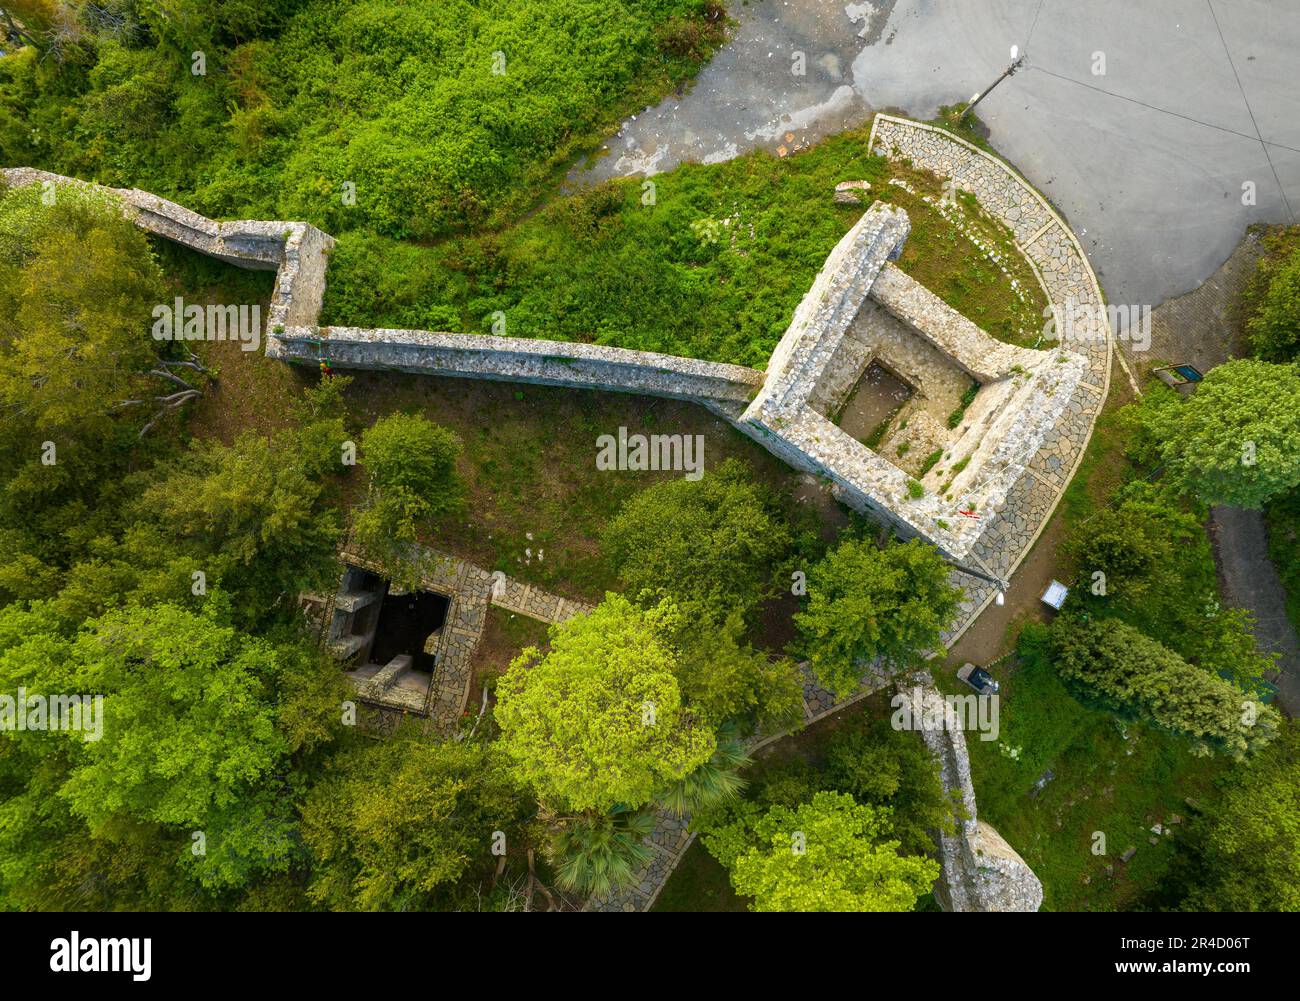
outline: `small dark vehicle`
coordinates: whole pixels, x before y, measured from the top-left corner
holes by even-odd
[[[957,672],[957,677],[966,683],[979,694],[989,694],[996,693],[999,689],[999,683],[983,668],[976,667],[973,663],[967,662]]]

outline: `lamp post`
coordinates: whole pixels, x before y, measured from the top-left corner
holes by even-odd
[[[959,125],[975,106],[981,101],[1003,80],[1014,73],[1024,63],[1024,55],[1019,52],[1018,46],[1012,45],[1010,51],[1011,60],[1008,66],[992,84],[982,92],[973,95],[971,100],[958,118]]]

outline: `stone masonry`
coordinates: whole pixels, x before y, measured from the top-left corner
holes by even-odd
[[[383,672],[357,685],[359,698],[374,705],[429,717],[436,732],[448,737],[456,732],[466,709],[472,680],[474,655],[484,630],[489,604],[553,625],[591,610],[591,605],[563,597],[498,573],[494,574],[470,562],[445,553],[425,548],[419,555],[418,588],[446,596],[450,602],[443,626],[429,639],[434,646],[425,650],[436,655],[436,667],[426,697],[417,701],[407,693],[393,687]],[[344,550],[339,556],[343,563],[384,577],[383,569],[356,550]],[[334,606],[346,612],[354,611],[356,603],[350,600],[346,573]],[[342,657],[354,652],[343,648],[335,652]]]

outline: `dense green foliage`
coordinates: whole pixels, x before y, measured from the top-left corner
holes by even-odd
[[[456,474],[455,463],[462,446],[455,433],[433,424],[422,416],[397,413],[378,420],[361,435],[362,463],[370,475],[367,500],[354,519],[354,539],[373,557],[385,565],[393,576],[402,577],[403,556],[410,546],[428,534],[432,521],[459,506],[463,488]]]
[[[113,430],[112,412],[128,399],[149,392],[152,380],[146,373],[158,364],[158,343],[143,336],[139,320],[165,297],[161,271],[151,256],[146,238],[103,197],[70,189],[59,192],[54,204],[43,204],[44,191],[35,186],[1,193],[0,208],[0,406],[9,429],[34,428],[50,439],[104,440]]]
[[[616,120],[687,77],[721,39],[721,24],[702,0],[479,0],[266,2],[171,0],[123,5],[127,23],[118,30],[98,24],[89,8],[72,21],[80,43],[66,48],[60,61],[28,48],[0,62],[0,160],[151,190],[209,215],[251,218],[303,218],[333,231],[367,230],[399,237],[427,238],[509,217],[536,200],[553,170],[589,146]],[[198,74],[193,52],[204,54]]]
[[[1259,703],[1227,681],[1192,666],[1168,648],[1117,619],[1087,620],[1064,616],[1055,622],[1052,632],[1052,658],[1062,678],[1077,685],[1084,696],[1113,711],[1129,713],[1191,740],[1197,754],[1223,753],[1237,760],[1266,746],[1276,735],[1280,719],[1276,709]]]
[[[66,371],[44,381],[32,370],[7,385],[5,406],[11,417],[3,423],[4,486],[0,498],[0,532],[6,540],[0,571],[0,594],[15,599],[49,598],[71,626],[124,600],[201,604],[205,594],[224,586],[234,615],[249,623],[302,587],[318,584],[335,564],[333,550],[342,522],[331,503],[337,490],[339,448],[345,437],[337,386],[313,389],[293,412],[295,428],[269,439],[245,434],[231,446],[198,443],[182,450],[170,441],[136,441],[140,422],[126,411],[108,414],[104,405],[123,391],[141,362],[121,363],[142,344],[156,366],[159,362],[147,333],[153,296],[161,291],[152,277],[144,290],[133,283],[134,276],[158,272],[140,233],[103,205],[61,194],[53,207],[23,201],[24,192],[14,192],[0,201],[0,228],[14,244],[16,261],[37,261],[51,221],[64,219],[92,245],[104,240],[107,251],[84,271],[101,273],[101,286],[72,281],[47,292],[64,298],[64,306],[49,305],[71,332],[89,323],[94,334],[64,352]],[[7,343],[22,357],[34,358],[48,339],[41,310],[15,312]],[[24,398],[24,388],[66,380],[70,400],[85,388],[82,404],[66,409]],[[117,352],[100,338],[116,338],[125,346]],[[48,439],[57,447],[47,462],[43,442]]]
[[[602,546],[616,567],[627,594],[641,601],[673,600],[686,613],[715,621],[733,610],[747,618],[761,600],[774,594],[782,561],[787,557],[792,539],[768,495],[750,480],[739,462],[729,461],[695,481],[681,479],[662,482],[636,495],[607,526],[602,535]]]
[[[1204,512],[1189,510],[1165,489],[1138,480],[1118,490],[1109,505],[1087,521],[1086,529],[1068,538],[1062,549],[1079,570],[1073,598],[1095,614],[1114,615],[1148,635],[1162,637],[1164,643],[1185,659],[1228,677],[1246,690],[1256,686],[1273,662],[1257,652],[1248,614],[1239,609],[1220,605],[1213,552],[1203,526]]]
[[[1269,555],[1275,566],[1286,591],[1288,616],[1294,627],[1300,632],[1300,489],[1285,495],[1269,505],[1266,512],[1269,538]]]
[[[222,602],[212,599],[201,615],[169,605],[127,608],[92,619],[71,635],[47,602],[0,609],[0,689],[49,696],[76,692],[104,694],[101,732],[7,732],[1,757],[7,822],[0,825],[0,893],[11,905],[49,908],[105,906],[129,901],[134,873],[114,854],[121,838],[138,839],[171,867],[157,902],[179,893],[203,907],[205,898],[182,885],[185,873],[211,893],[207,906],[256,879],[288,871],[304,861],[295,836],[295,805],[303,790],[293,768],[336,731],[342,691],[338,670],[287,637],[277,642],[245,636],[221,622]],[[203,852],[193,851],[191,832],[201,832]],[[91,879],[95,890],[78,889],[80,879]]]
[[[654,619],[612,593],[592,612],[553,627],[550,650],[544,657],[531,647],[518,658],[497,685],[496,720],[501,729],[501,743],[522,780],[535,790],[540,801],[556,810],[607,812],[615,806],[640,807],[711,757],[717,744],[712,732],[696,722],[683,702],[672,668],[675,654],[658,636]]]
[[[826,788],[851,795],[858,802],[888,810],[888,835],[899,842],[904,854],[924,854],[934,850],[931,832],[951,828],[953,805],[944,792],[934,760],[925,744],[913,733],[893,729],[883,718],[870,727],[839,729],[828,743],[824,781]]]
[[[847,794],[824,791],[815,793],[811,801],[793,808],[777,804],[760,813],[749,813],[705,835],[708,848],[731,872],[736,892],[753,898],[754,911],[910,911],[939,875],[939,863],[924,857],[900,855],[898,840],[888,840],[889,810],[860,804]]]
[[[916,539],[879,548],[868,542],[849,539],[832,550],[808,572],[806,609],[795,616],[804,652],[822,684],[844,696],[855,689],[869,663],[879,657],[886,664],[896,668],[922,664],[928,654],[942,652],[942,634],[956,614],[962,592],[948,581],[949,567],[933,548]]]
[[[1300,231],[1293,227],[1266,233],[1262,239],[1262,254],[1244,295],[1245,321],[1253,353],[1266,361],[1281,362],[1300,360]]]
[[[1300,911],[1300,733],[1293,722],[1285,724],[1279,739],[1247,767],[1239,768],[1223,781],[1223,800],[1215,814],[1199,818],[1191,828],[1181,872],[1171,880],[1179,891],[1182,909],[1193,911]]]
[[[1172,394],[1152,394],[1137,411],[1139,457],[1162,462],[1167,480],[1178,489],[1193,494],[1207,503],[1258,509],[1268,501],[1300,485],[1300,369],[1296,365],[1274,364],[1253,359],[1237,359],[1213,368],[1192,396],[1183,400]]]
[[[765,651],[756,649],[743,639],[743,624],[739,611],[733,611],[720,621],[676,611],[664,620],[666,637],[678,654],[673,669],[683,696],[700,718],[715,726],[730,722],[749,730],[775,731],[798,722],[803,717],[803,690],[801,676],[789,657],[775,657]]]
[[[740,855],[762,847],[756,839],[756,827],[775,807],[788,816],[811,804],[818,794],[832,794],[841,807],[853,802],[871,810],[875,842],[892,842],[900,856],[919,856],[933,853],[932,832],[951,828],[954,807],[942,788],[934,758],[915,732],[892,729],[888,720],[871,711],[848,713],[820,723],[804,735],[778,745],[745,771],[747,786],[742,799],[724,797],[697,810],[694,820],[707,850],[732,872]]]
[[[792,537],[773,496],[751,480],[741,462],[730,459],[698,481],[668,480],[650,487],[626,502],[602,532],[602,547],[616,568],[628,594],[648,609],[667,603],[659,612],[665,636],[677,652],[674,671],[683,694],[699,717],[716,726],[732,721],[748,729],[774,729],[793,724],[803,716],[802,686],[793,662],[756,650],[743,640],[748,621],[755,620],[760,601],[773,595],[792,548]]]
[[[503,850],[517,837],[530,805],[514,781],[503,756],[493,747],[470,743],[432,741],[414,731],[374,742],[358,743],[332,757],[302,806],[302,838],[314,861],[308,897],[335,910],[417,910],[444,907],[457,903],[454,890],[469,872],[486,877],[497,860],[492,853],[495,836]]]
[[[1300,361],[1300,226],[1272,228],[1262,236],[1262,253],[1244,296],[1247,329],[1254,355],[1273,362]],[[1272,499],[1266,508],[1269,534],[1269,554],[1287,591],[1288,615],[1294,627],[1300,631],[1300,491],[1299,487]]]

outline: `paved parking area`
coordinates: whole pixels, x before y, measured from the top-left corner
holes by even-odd
[[[734,39],[701,74],[692,90],[630,120],[587,178],[666,170],[682,160],[718,161],[757,147],[793,149],[864,121],[872,110],[894,110],[922,120],[988,85],[1007,64],[1012,43],[1026,53],[1026,65],[979,106],[993,144],[1054,201],[1076,231],[1112,302],[1154,305],[1197,286],[1225,260],[1252,221],[1294,222],[1300,207],[1300,23],[1300,0],[881,0],[843,3],[825,0],[733,0]],[[1243,204],[1243,184],[1253,184],[1254,205]],[[794,74],[796,52],[804,53],[804,75]]]

